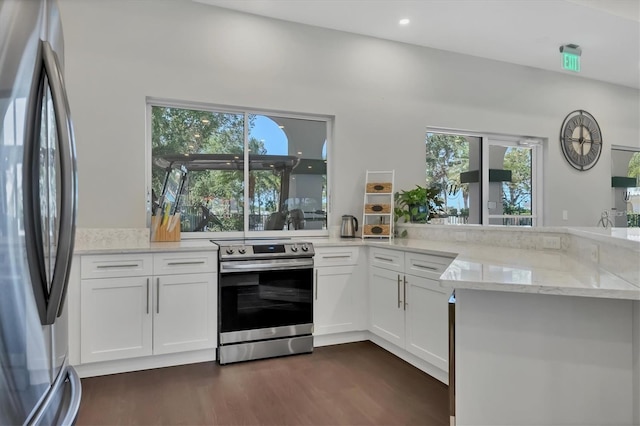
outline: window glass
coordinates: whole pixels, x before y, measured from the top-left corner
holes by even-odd
[[[453,224],[480,224],[482,215],[480,210],[481,186],[480,174],[481,162],[481,146],[479,137],[440,133],[428,133],[426,140],[426,188],[437,188],[439,192],[439,197],[442,201],[446,217],[446,223]]]
[[[244,141],[244,114],[221,113],[189,109],[152,106],[152,170],[153,214],[161,214],[168,208],[170,213],[180,212],[181,232],[224,231],[242,231],[244,227],[244,182],[243,175]],[[184,181],[178,198],[174,194],[177,187],[176,178],[176,171],[183,171]]]
[[[536,180],[536,161],[542,161],[536,154],[541,148],[540,141],[532,138],[475,136],[450,133],[426,132],[426,188],[437,188],[444,211],[442,222],[448,224],[490,224],[501,225],[534,226],[541,207],[536,204],[536,185],[539,192],[541,186]]]
[[[326,230],[327,216],[327,170],[326,147],[328,121],[324,119],[297,118],[280,115],[255,114],[250,112],[230,113],[160,106],[152,106],[152,196],[153,200],[152,214],[164,214],[167,209],[181,213],[181,232],[287,231]],[[173,196],[179,186],[179,196]]]
[[[532,222],[532,149],[528,147],[491,145],[489,149],[489,200],[488,204],[489,216],[489,224],[531,226]]]

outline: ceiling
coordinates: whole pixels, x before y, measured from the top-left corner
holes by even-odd
[[[201,3],[278,19],[450,51],[589,78],[640,89],[640,0],[193,0]],[[582,48],[581,73],[562,70],[559,47],[566,44],[577,44]],[[398,24],[400,18],[408,18],[411,22],[404,26]]]

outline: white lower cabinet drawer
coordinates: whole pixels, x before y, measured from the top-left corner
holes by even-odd
[[[315,247],[314,266],[318,267],[333,266],[348,266],[357,264],[359,256],[360,247],[342,247],[320,248]]]
[[[153,266],[153,254],[131,254],[117,255],[94,255],[81,257],[81,279],[109,278],[147,276],[152,274]]]
[[[369,260],[370,266],[379,267],[400,272],[404,272],[404,252],[397,250],[384,249],[375,247],[370,248]]]
[[[208,252],[190,252],[168,253],[154,254],[153,259],[153,275],[179,274],[213,272],[217,272],[217,251],[212,251]]]
[[[438,278],[447,268],[453,259],[446,257],[407,252],[405,255],[405,259],[404,272],[408,274],[430,278]]]

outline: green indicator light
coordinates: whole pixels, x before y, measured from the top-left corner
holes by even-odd
[[[580,56],[567,52],[563,52],[563,69],[575,72],[580,72]]]

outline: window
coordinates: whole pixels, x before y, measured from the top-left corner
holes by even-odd
[[[148,106],[151,125],[151,215],[162,214],[166,211],[180,213],[181,232],[193,233],[214,232],[238,236],[246,232],[280,233],[290,231],[305,235],[326,234],[328,189],[326,147],[331,123],[329,117],[315,117],[186,105],[178,105],[157,101],[150,101]]]
[[[426,184],[428,188],[434,187],[439,190],[444,210],[445,224],[479,224],[529,226],[540,225],[542,207],[540,190],[542,186],[539,180],[541,176],[541,143],[539,139],[509,136],[477,135],[448,132],[428,131],[426,137]]]

